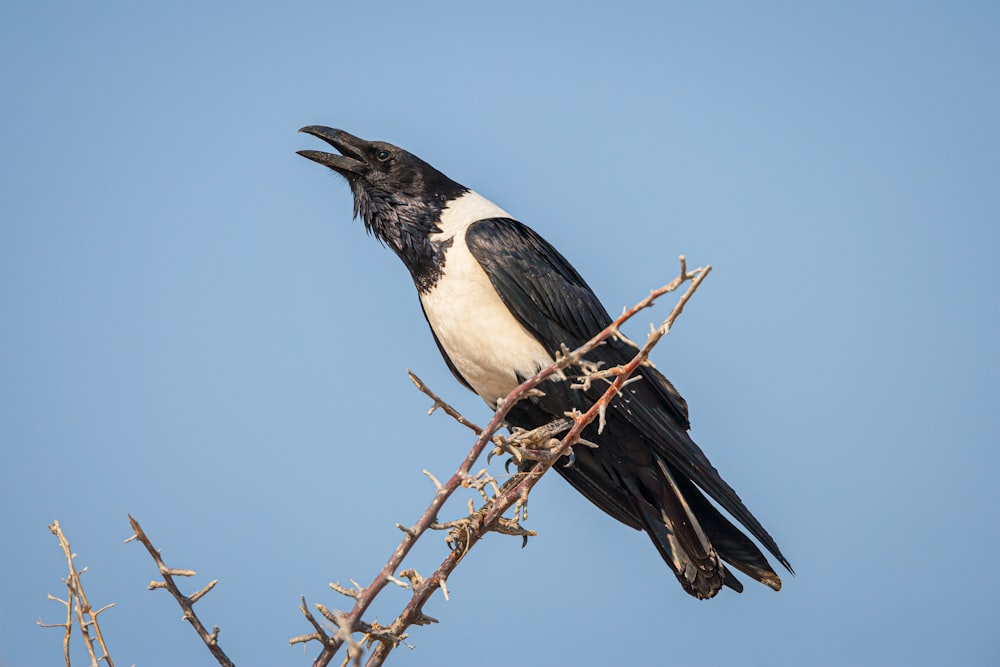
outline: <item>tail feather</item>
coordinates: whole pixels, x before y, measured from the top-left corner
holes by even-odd
[[[666,464],[657,457],[658,468],[649,467],[643,470],[637,479],[626,478],[621,480],[630,491],[636,513],[649,537],[686,592],[700,599],[712,598],[726,585],[740,592],[743,586],[728,572],[719,555],[685,498]]]
[[[781,580],[756,544],[740,530],[706,499],[703,493],[689,480],[678,477],[679,487],[694,514],[698,517],[703,529],[723,560],[745,574],[777,591],[781,589]]]
[[[637,422],[643,410],[640,403],[628,401],[624,400],[625,420],[616,414],[609,418],[603,433],[598,434],[593,424],[584,436],[600,445],[597,449],[577,448],[575,462],[567,467],[559,464],[557,471],[594,504],[619,521],[647,533],[654,546],[687,593],[700,599],[713,598],[724,586],[741,593],[744,587],[733,572],[738,571],[778,591],[782,583],[757,544],[709,500],[710,496],[744,525],[790,570],[790,566],[770,537],[713,468],[694,465],[705,457],[683,431],[671,431],[665,422],[657,434],[675,435],[691,445],[695,464],[681,455],[680,462],[650,446],[648,436]],[[508,416],[511,423],[526,427],[545,422],[557,407],[547,405],[545,401],[559,399],[560,386],[546,387],[546,396],[518,403]],[[728,491],[721,499],[715,498],[716,486]]]

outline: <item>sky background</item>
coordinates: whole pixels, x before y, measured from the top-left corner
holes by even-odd
[[[196,610],[239,665],[309,665],[319,647],[288,647],[288,638],[311,630],[297,610],[299,597],[346,609],[327,582],[370,581],[432,494],[422,468],[448,477],[472,444],[466,430],[429,407],[404,374],[409,367],[475,422],[489,420],[485,405],[451,378],[426,328],[411,281],[398,259],[363,233],[344,182],[294,152],[324,146],[296,129],[318,123],[401,145],[502,206],[563,250],[613,313],[675,276],[678,254],[715,269],[653,357],[690,403],[694,436],[797,568],[779,594],[758,585],[702,603],[684,594],[645,536],[613,522],[552,475],[533,492],[529,527],[541,533],[522,551],[519,538],[488,537],[449,580],[450,603],[436,596],[426,609],[441,625],[413,629],[394,665],[997,665],[1000,661],[997,504],[1000,244],[1000,15],[997,3],[516,3],[467,3],[6,3],[0,24],[0,667],[61,664],[61,633],[34,624],[61,621],[65,561],[46,525],[58,517],[71,542],[92,603],[117,605],[100,618],[115,663],[142,666],[214,664],[168,594],[145,589],[157,572],[141,545],[124,543],[134,514],[172,566],[197,570],[189,592],[220,579]],[[429,535],[409,564],[428,574],[447,552],[441,535]],[[406,598],[390,589],[368,617],[390,621]],[[667,302],[629,328],[635,338],[667,313]],[[464,495],[443,512],[444,520],[464,513]],[[74,664],[86,664],[77,638]]]

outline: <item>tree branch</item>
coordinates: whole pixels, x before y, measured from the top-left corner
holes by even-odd
[[[98,621],[99,614],[115,605],[112,603],[94,611],[86,596],[82,585],[81,576],[86,570],[77,571],[74,564],[76,554],[71,551],[70,545],[57,520],[47,527],[57,538],[66,558],[69,572],[67,578],[63,580],[67,587],[69,595],[67,600],[62,600],[51,595],[47,598],[60,602],[67,608],[67,619],[65,623],[55,624],[45,624],[40,620],[36,621],[40,627],[64,627],[63,649],[66,666],[70,667],[70,644],[74,615],[91,661],[92,667],[97,667],[100,661],[105,661],[109,667],[114,667]],[[97,655],[93,645],[96,641],[101,651],[101,656]],[[94,636],[92,638],[89,629],[93,629]]]
[[[572,454],[572,447],[581,442],[581,433],[595,419],[599,419],[602,427],[606,407],[640,366],[647,363],[650,351],[668,332],[688,301],[711,270],[710,265],[688,272],[685,257],[680,257],[680,275],[628,309],[601,332],[579,348],[559,354],[554,362],[521,384],[499,402],[495,413],[485,428],[479,429],[432,392],[414,374],[409,375],[419,389],[434,400],[430,413],[439,408],[478,434],[476,441],[453,475],[443,485],[426,471],[436,485],[436,491],[428,507],[412,527],[397,525],[405,534],[400,544],[370,584],[350,595],[355,601],[351,612],[331,619],[340,629],[332,639],[319,634],[295,638],[293,643],[314,638],[322,642],[323,648],[313,663],[314,667],[325,667],[344,643],[356,632],[365,633],[369,643],[377,642],[367,665],[381,665],[387,656],[407,636],[405,632],[411,625],[432,622],[421,610],[435,590],[441,588],[447,600],[447,578],[472,547],[489,531],[526,536],[534,534],[520,527],[518,521],[530,490],[560,457]],[[574,413],[543,428],[546,434],[534,436],[548,444],[552,435],[570,429],[557,445],[533,450],[529,458],[537,461],[529,471],[516,475],[496,491],[483,508],[456,522],[437,524],[437,515],[442,506],[458,488],[478,485],[481,475],[470,476],[469,472],[488,444],[494,442],[502,451],[511,451],[510,438],[494,437],[503,425],[509,411],[518,401],[537,392],[536,385],[553,376],[562,376],[565,369],[575,366],[587,368],[586,354],[609,338],[616,337],[634,345],[620,333],[620,326],[640,311],[651,306],[659,297],[675,290],[689,280],[691,284],[662,324],[650,334],[646,342],[629,363],[610,372],[591,368],[589,374],[611,381],[607,390],[585,413]],[[379,626],[379,632],[370,632],[373,625],[362,622],[362,617],[376,597],[390,581],[400,582],[393,576],[416,542],[427,530],[435,527],[450,527],[452,550],[431,576],[425,579],[410,570],[400,573],[404,578],[409,572],[413,593],[406,607],[389,627]],[[506,519],[502,515],[514,505],[519,509],[514,519]],[[352,642],[351,659],[358,660],[357,644]],[[486,485],[477,487],[482,494]]]
[[[224,667],[235,667],[233,663],[218,644],[218,635],[220,631],[217,625],[210,634],[195,613],[193,605],[216,585],[217,580],[212,581],[199,591],[189,597],[181,593],[173,578],[177,576],[189,577],[196,575],[195,571],[171,568],[166,566],[160,555],[135,518],[129,515],[129,520],[134,534],[124,542],[138,540],[143,544],[156,564],[160,574],[164,577],[164,581],[153,581],[148,585],[149,590],[164,588],[170,592],[183,610],[182,618],[190,623],[218,663]]]

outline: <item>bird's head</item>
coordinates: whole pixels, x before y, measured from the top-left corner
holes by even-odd
[[[321,126],[306,126],[299,131],[318,137],[336,149],[340,154],[301,149],[298,154],[327,167],[346,178],[354,196],[354,216],[360,215],[368,231],[400,253],[414,234],[428,235],[438,230],[434,226],[447,202],[463,193],[466,189],[411,153],[386,142],[365,140],[338,129]]]

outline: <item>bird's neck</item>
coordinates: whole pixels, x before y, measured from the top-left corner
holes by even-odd
[[[448,201],[445,197],[407,198],[398,194],[361,192],[355,199],[356,213],[361,216],[367,230],[396,253],[408,269],[419,292],[423,293],[433,288],[442,273],[445,252],[452,243],[452,239],[442,240],[431,240],[431,235],[440,231],[437,224]]]

